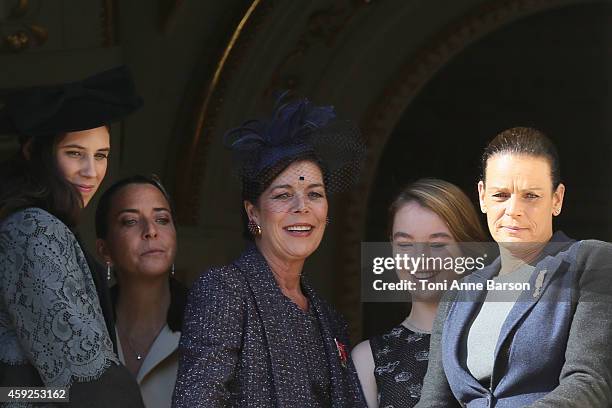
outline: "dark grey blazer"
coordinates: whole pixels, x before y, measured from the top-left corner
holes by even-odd
[[[282,295],[265,260],[253,246],[231,265],[212,269],[202,274],[191,290],[186,309],[183,330],[179,348],[179,370],[173,400],[173,407],[181,408],[210,407],[308,407],[305,394],[309,388],[308,380],[304,374],[304,362],[300,360],[298,346],[285,321],[284,309],[278,297]],[[303,285],[311,307],[319,320],[330,373],[333,407],[365,407],[355,369],[349,357],[344,365],[340,359],[336,341],[349,346],[344,320],[307,285]]]
[[[496,348],[492,382],[484,386],[472,376],[466,366],[465,355],[462,351],[470,324],[479,309],[478,304],[484,297],[484,291],[447,293],[439,309],[432,333],[429,364],[418,408],[466,407],[603,408],[612,407],[612,245],[598,241],[572,241],[557,232],[546,249],[545,255],[536,265],[531,280],[531,290],[524,292],[511,310],[502,327]],[[467,282],[485,282],[498,272],[500,264],[498,258],[493,264],[465,278]]]

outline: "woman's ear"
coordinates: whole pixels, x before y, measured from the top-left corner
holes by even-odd
[[[251,220],[257,224],[259,225],[259,217],[257,207],[249,201],[245,199],[243,203],[244,207],[244,208],[249,220]]]
[[[105,240],[98,238],[96,241],[96,251],[100,259],[106,264],[112,264],[112,260],[109,253],[107,244],[106,244]]]
[[[553,213],[555,216],[560,214],[562,207],[564,196],[565,191],[565,187],[564,184],[560,183],[557,188],[553,194],[553,198],[552,196],[553,201],[552,205],[553,209]]]
[[[482,213],[486,213],[487,209],[486,210],[485,197],[485,187],[484,183],[481,179],[478,183],[478,192],[480,208]]]

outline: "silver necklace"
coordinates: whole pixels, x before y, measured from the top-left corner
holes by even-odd
[[[164,327],[166,323],[164,322],[161,326],[157,333],[149,344],[148,346],[142,354],[137,351],[133,346],[129,337],[125,332],[124,335],[127,341],[127,344],[131,352],[131,353],[135,355],[137,361],[141,361],[147,354],[155,340],[159,335]]]

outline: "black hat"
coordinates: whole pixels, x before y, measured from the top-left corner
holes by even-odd
[[[5,107],[0,110],[0,134],[13,133],[33,137],[39,137],[73,131],[92,129],[119,120],[142,106],[142,98],[137,94],[129,70],[123,65],[92,76],[84,80],[65,84],[32,87],[18,91],[8,96]]]

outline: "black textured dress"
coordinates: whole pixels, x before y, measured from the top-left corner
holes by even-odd
[[[430,335],[428,334],[414,332],[400,324],[387,333],[369,339],[375,366],[374,374],[379,394],[379,404],[381,408],[387,407],[400,408],[410,408],[415,406],[419,400],[424,377],[427,370],[429,353]]]
[[[300,350],[295,351],[301,354],[300,357],[302,364],[302,370],[305,377],[307,377],[309,389],[303,391],[309,400],[308,407],[317,408],[326,408],[332,406],[330,390],[330,380],[329,367],[327,363],[326,353],[318,319],[311,307],[305,312],[301,310],[292,302],[287,298],[281,299],[285,304],[288,320],[291,326],[287,330],[295,336]]]

